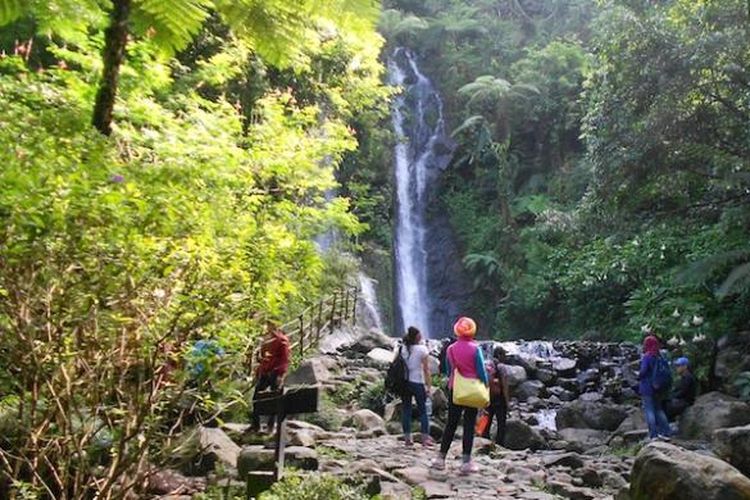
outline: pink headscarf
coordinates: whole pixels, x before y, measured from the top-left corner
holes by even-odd
[[[643,355],[649,355],[658,356],[659,354],[660,344],[658,339],[654,335],[649,335],[644,339],[643,346]]]

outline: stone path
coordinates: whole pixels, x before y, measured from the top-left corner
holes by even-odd
[[[513,451],[502,449],[491,451],[489,441],[477,439],[475,459],[480,471],[470,476],[458,476],[460,444],[459,440],[454,441],[445,471],[430,470],[429,464],[436,452],[432,449],[426,449],[417,444],[409,449],[395,436],[386,435],[368,439],[353,437],[346,439],[340,437],[318,443],[342,453],[335,458],[320,457],[320,471],[343,476],[358,472],[379,477],[381,490],[386,498],[410,498],[412,486],[424,488],[427,498],[501,499],[545,500],[559,498],[592,499],[614,498],[615,493],[626,484],[632,461],[631,457],[591,456],[559,451]]]

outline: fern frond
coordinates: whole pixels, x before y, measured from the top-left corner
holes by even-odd
[[[0,0],[0,26],[8,24],[18,19],[28,13],[29,2],[20,0]]]
[[[734,293],[738,293],[744,289],[750,286],[750,262],[746,262],[735,267],[726,278],[717,291],[716,295],[721,298]]]
[[[476,127],[486,125],[486,119],[481,115],[473,115],[468,118],[461,123],[457,128],[452,131],[451,136],[455,137],[466,131],[473,131]]]
[[[140,32],[151,36],[157,46],[169,53],[175,52],[185,47],[200,29],[209,14],[209,10],[213,5],[212,0],[135,0],[132,18],[136,27]]]

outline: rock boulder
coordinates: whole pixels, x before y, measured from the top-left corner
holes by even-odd
[[[378,415],[374,412],[368,409],[361,409],[352,414],[352,415],[345,423],[346,425],[350,425],[361,431],[366,431],[378,429],[385,429],[385,421]]]
[[[731,396],[717,392],[711,392],[698,397],[693,405],[684,412],[679,423],[681,437],[689,439],[711,439],[714,431],[721,428],[735,427],[750,424],[750,405]]]
[[[508,382],[511,387],[517,386],[523,382],[526,381],[528,376],[526,370],[522,366],[512,365],[506,365],[506,373],[508,378]]]
[[[750,425],[745,426],[719,429],[714,432],[713,437],[713,449],[718,456],[735,467],[750,478]]]
[[[285,386],[306,385],[315,385],[331,381],[331,373],[322,359],[318,358],[312,358],[302,362],[293,372],[288,375],[285,381]]]
[[[558,430],[559,437],[569,445],[565,449],[581,452],[605,444],[608,438],[608,434],[603,431],[591,429],[569,428]]]
[[[390,350],[378,347],[371,350],[367,353],[367,357],[373,361],[377,364],[384,366],[388,365],[393,361],[394,357],[394,353]]]
[[[519,419],[509,419],[506,424],[506,430],[504,446],[512,450],[518,450],[529,449],[536,450],[546,448],[547,444],[545,439],[538,431]]]
[[[517,386],[513,393],[513,395],[519,399],[519,401],[527,401],[532,398],[537,398],[542,395],[545,388],[544,384],[538,380],[526,380]]]
[[[631,475],[630,497],[634,500],[747,500],[750,496],[750,480],[730,465],[716,458],[690,451],[668,443],[654,442],[643,448],[636,458]]]
[[[588,402],[579,399],[560,408],[556,416],[556,422],[558,429],[571,428],[579,428],[612,431],[616,430],[627,416],[627,411],[625,407],[612,404],[597,402]]]
[[[552,361],[553,368],[558,375],[562,377],[570,377],[575,375],[575,371],[577,363],[577,361],[573,359],[565,358],[557,358]]]

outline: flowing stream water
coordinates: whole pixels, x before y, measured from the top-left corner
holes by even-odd
[[[396,331],[403,331],[406,326],[417,326],[430,337],[436,336],[431,331],[431,315],[434,307],[428,274],[428,251],[426,243],[429,229],[426,214],[433,182],[441,169],[445,168],[447,161],[443,145],[447,142],[441,99],[428,78],[422,74],[412,53],[408,49],[399,48],[393,54],[388,63],[390,82],[403,88],[404,92],[395,99],[392,115],[393,128],[397,139],[394,154],[397,201],[394,250],[395,254],[395,277]]]

